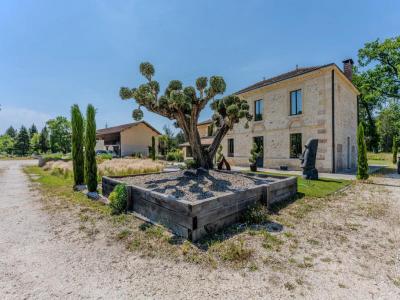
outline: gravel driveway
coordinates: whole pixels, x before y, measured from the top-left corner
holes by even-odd
[[[98,299],[137,299],[158,298],[179,299],[216,298],[243,299],[266,298],[328,298],[332,299],[349,298],[357,299],[376,298],[394,298],[399,296],[399,289],[385,275],[384,264],[368,261],[372,268],[364,274],[356,259],[348,259],[348,253],[356,249],[341,249],[342,246],[333,244],[323,250],[325,255],[335,254],[347,264],[341,265],[330,263],[328,267],[321,263],[314,268],[305,269],[301,275],[307,284],[294,290],[283,285],[290,272],[286,274],[263,266],[257,272],[220,268],[213,270],[186,263],[179,263],[152,258],[142,257],[137,253],[130,253],[117,243],[109,243],[100,235],[90,241],[76,238],[75,224],[67,218],[56,220],[44,209],[38,193],[30,188],[29,179],[21,170],[24,165],[36,163],[33,161],[0,161],[0,299],[52,299],[56,298],[71,299],[91,298]],[[384,195],[393,204],[394,213],[398,216],[400,212],[399,184],[397,179],[393,179],[389,182],[379,179],[389,192]],[[377,227],[372,240],[378,241],[382,233],[390,229],[386,225],[381,228],[377,220]],[[396,221],[393,235],[398,238],[400,224]],[[337,286],[336,279],[343,279],[343,287]],[[380,247],[387,247],[388,243],[382,239]],[[388,248],[387,253],[391,254],[399,249]],[[357,238],[357,231],[348,233],[353,238]],[[340,214],[336,213],[336,223],[340,218]],[[328,219],[329,213],[324,213],[323,217]],[[366,234],[364,242],[370,243]],[[372,260],[376,256],[372,255],[368,259]],[[353,269],[360,270],[358,275]],[[393,246],[398,246],[398,239]],[[391,270],[397,267],[392,265]]]

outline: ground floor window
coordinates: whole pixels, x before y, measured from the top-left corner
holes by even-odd
[[[228,157],[233,157],[234,155],[234,139],[228,139]]]
[[[299,158],[302,153],[302,134],[300,133],[293,133],[295,134],[290,134],[290,158]]]

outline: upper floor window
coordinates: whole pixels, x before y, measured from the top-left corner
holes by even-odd
[[[298,90],[297,90],[290,92],[290,115],[297,115],[302,114],[302,94],[300,89]]]
[[[234,155],[234,139],[228,139],[228,157],[233,157]]]
[[[290,134],[290,158],[298,158],[301,156],[302,152],[302,134],[300,133],[293,133],[295,134]]]
[[[262,120],[263,114],[263,100],[256,100],[255,103],[254,120],[254,121],[258,121]]]

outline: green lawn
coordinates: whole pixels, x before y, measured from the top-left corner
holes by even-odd
[[[368,152],[367,154],[368,160],[368,164],[371,165],[387,165],[388,167],[392,167],[396,166],[392,163],[392,153],[386,153],[382,152],[378,153]]]
[[[84,206],[90,209],[107,215],[110,214],[110,208],[102,203],[97,201],[93,201],[87,198],[83,193],[79,192],[73,191],[73,180],[72,176],[62,176],[59,174],[52,174],[52,172],[43,170],[43,169],[37,166],[29,166],[24,168],[25,173],[33,176],[32,181],[40,183],[40,188],[45,194],[62,198],[71,200],[73,202]]]
[[[298,180],[298,193],[307,197],[324,197],[337,191],[351,184],[352,181],[348,180],[333,179],[321,178],[318,180],[308,180],[304,179],[300,176],[297,176]],[[286,174],[279,174],[263,172],[256,172],[270,175],[289,176]]]

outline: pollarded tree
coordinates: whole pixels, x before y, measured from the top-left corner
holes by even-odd
[[[140,73],[147,79],[147,83],[141,85],[132,89],[125,87],[120,88],[120,97],[125,100],[129,99],[133,99],[138,103],[139,107],[133,111],[133,117],[136,121],[142,119],[143,115],[141,108],[143,106],[150,111],[158,114],[176,122],[177,126],[181,128],[192,149],[193,157],[199,166],[208,169],[213,167],[213,159],[222,140],[228,131],[242,119],[251,120],[252,116],[249,112],[249,104],[235,95],[226,96],[220,99],[215,99],[215,97],[224,93],[226,88],[226,84],[223,78],[219,76],[205,77],[199,77],[196,81],[196,89],[192,86],[183,87],[182,82],[178,80],[171,80],[163,95],[159,96],[160,88],[158,82],[152,79],[155,73],[153,65],[147,62],[140,63]],[[199,133],[197,128],[198,120],[200,113],[211,100],[211,107],[214,112],[213,118],[214,124],[217,128],[213,143],[208,147],[202,147]]]

